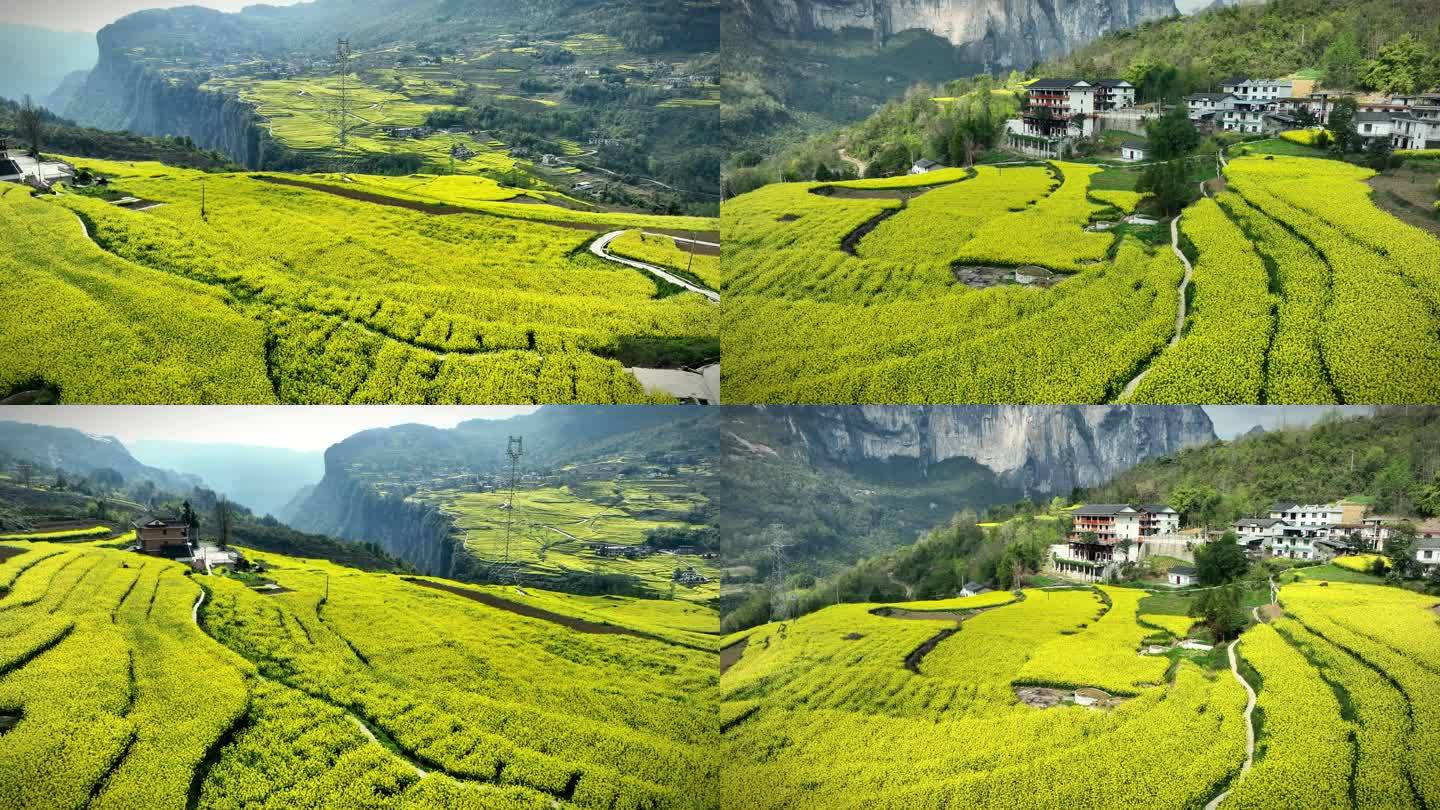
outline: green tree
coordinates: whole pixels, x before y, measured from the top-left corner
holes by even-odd
[[[22,137],[30,146],[29,154],[34,157],[39,158],[44,134],[44,127],[41,108],[35,105],[30,95],[26,94],[23,98],[17,119],[17,126]]]
[[[1332,108],[1328,118],[1327,128],[1333,137],[1333,151],[1339,154],[1343,154],[1352,150],[1353,146],[1358,139],[1355,120],[1357,109],[1356,104],[1353,98],[1346,97],[1337,100]]]
[[[814,180],[818,182],[826,182],[832,180],[832,175],[827,165],[822,161],[817,164],[814,175]]]
[[[1152,195],[1165,215],[1170,216],[1178,214],[1189,202],[1192,196],[1187,166],[1184,161],[1177,160],[1152,164],[1146,167],[1135,188],[1139,193]]]
[[[1400,523],[1385,542],[1384,555],[1389,559],[1391,572],[1399,579],[1405,579],[1419,574],[1416,570],[1419,564],[1415,556],[1418,543],[1416,527],[1408,521]]]
[[[1430,484],[1417,486],[1414,491],[1412,498],[1416,511],[1422,516],[1429,517],[1440,516],[1440,473],[1437,473],[1434,479]]]
[[[1187,526],[1204,525],[1213,519],[1215,510],[1222,500],[1220,494],[1211,486],[1180,485],[1173,490],[1169,498],[1169,505],[1180,513],[1182,520]]]
[[[1232,582],[1242,576],[1248,569],[1249,563],[1244,549],[1239,546],[1236,535],[1232,532],[1226,532],[1221,538],[1201,545],[1195,551],[1196,567],[1199,581],[1204,585],[1222,585]]]
[[[1325,87],[1333,89],[1347,89],[1355,86],[1363,66],[1363,56],[1357,40],[1353,32],[1348,30],[1341,33],[1326,50],[1322,59],[1323,83]]]
[[[1182,104],[1176,104],[1163,115],[1146,122],[1146,128],[1149,151],[1153,160],[1166,161],[1185,157],[1191,154],[1199,145],[1201,137],[1188,115],[1188,108]]]
[[[1376,58],[1367,63],[1364,80],[1366,85],[1387,94],[1411,93],[1421,88],[1422,79],[1428,78],[1430,58],[1423,45],[1413,34],[1407,33],[1381,48]]]
[[[1242,592],[1240,587],[1235,584],[1203,591],[1191,606],[1190,615],[1200,619],[1210,630],[1217,641],[1222,641],[1235,637],[1246,626],[1246,617],[1242,605]]]

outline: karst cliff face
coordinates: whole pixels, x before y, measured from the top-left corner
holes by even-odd
[[[1163,407],[1159,406],[1005,406],[934,406],[791,407],[771,409],[810,454],[843,464],[912,460],[922,469],[956,458],[967,458],[990,469],[1006,482],[1032,493],[1068,493],[1073,487],[1097,485],[1144,460],[1216,440],[1212,422],[1200,406]]]
[[[792,36],[857,29],[873,32],[878,42],[901,31],[921,29],[946,39],[963,51],[965,56],[992,69],[1027,67],[1034,62],[1063,54],[1107,33],[1178,13],[1173,0],[737,0],[737,10],[756,26]]]

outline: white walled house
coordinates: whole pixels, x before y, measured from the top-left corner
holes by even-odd
[[[1355,118],[1356,133],[1364,139],[1378,139],[1383,138],[1388,140],[1392,134],[1391,114],[1386,112],[1366,112],[1362,111],[1356,113]]]
[[[1391,144],[1394,149],[1440,149],[1440,94],[1425,94],[1414,98],[1404,113],[1391,115]]]
[[[1221,114],[1221,127],[1227,130],[1249,133],[1262,133],[1276,128],[1277,124],[1272,121],[1267,123],[1265,115],[1279,108],[1279,100],[1292,97],[1293,83],[1285,79],[1252,79],[1236,76],[1221,80],[1221,91],[1234,97],[1229,107]]]
[[[944,165],[932,160],[925,158],[921,158],[913,163],[908,174],[915,175],[923,174],[945,168]]]
[[[1287,525],[1284,521],[1276,518],[1241,518],[1232,527],[1237,536],[1238,541],[1242,544],[1249,544],[1253,541],[1258,541],[1263,545],[1267,545],[1272,541],[1281,536]]]
[[[1127,141],[1121,145],[1121,159],[1132,162],[1146,160],[1148,145],[1138,141]]]
[[[1223,119],[1223,113],[1232,108],[1236,100],[1233,94],[1221,92],[1222,93],[1195,93],[1185,98],[1189,117],[1191,121],[1199,124],[1205,121],[1213,122]]]
[[[1195,568],[1186,566],[1174,566],[1167,573],[1167,581],[1172,585],[1179,587],[1186,587],[1194,584],[1198,581],[1197,576],[1197,571]]]
[[[1022,135],[1048,139],[1079,137],[1090,137],[1095,134],[1096,118],[1106,113],[1133,107],[1135,102],[1135,88],[1128,82],[1118,79],[1103,79],[1092,82],[1070,78],[1044,78],[1032,82],[1026,89],[1026,96],[1021,111]]]
[[[1161,504],[1132,505],[1128,504],[1087,504],[1072,511],[1072,529],[1065,544],[1051,545],[1054,570],[1089,582],[1104,579],[1112,573],[1119,564],[1139,561],[1147,555],[1145,544],[1149,538],[1171,540],[1179,529],[1179,515],[1176,510]]]

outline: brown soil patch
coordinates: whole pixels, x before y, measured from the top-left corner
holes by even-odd
[[[799,220],[801,216],[794,214],[785,214],[777,218],[777,222],[793,222]]]
[[[1018,699],[1027,705],[1037,708],[1050,708],[1062,703],[1072,694],[1072,690],[1063,690],[1044,687],[1015,687],[1014,691]]]
[[[941,642],[961,630],[958,623],[953,626],[942,630],[922,644],[905,657],[905,667],[917,674],[921,674],[918,666],[921,660]]]
[[[857,255],[857,248],[860,241],[880,224],[887,219],[905,210],[905,202],[902,198],[902,205],[898,208],[886,209],[859,226],[842,240],[841,249],[853,256]]]
[[[1267,623],[1271,622],[1283,617],[1284,611],[1282,607],[1276,604],[1267,604],[1260,607],[1258,611],[1263,620]]]
[[[716,232],[709,232],[687,231],[682,229],[664,228],[643,228],[644,232],[660,234],[705,242],[720,244],[720,234]],[[717,256],[720,248],[711,248],[705,245],[695,245],[688,243],[681,244],[682,249],[694,248],[696,253],[703,253],[709,250],[713,250]]]
[[[646,638],[651,637],[626,628],[584,620],[556,613],[537,607],[504,599],[485,593],[455,586],[408,577],[404,577],[405,581],[454,594],[492,607],[521,615],[562,625],[576,631],[595,634],[620,634]]]
[[[26,548],[6,545],[0,545],[0,563],[25,552]]]
[[[1367,182],[1373,190],[1372,200],[1378,207],[1407,223],[1440,237],[1440,219],[1432,212],[1436,198],[1435,186],[1440,177],[1440,173],[1401,169],[1370,178]]]
[[[1439,616],[1440,616],[1440,605],[1436,605],[1432,610],[1434,612]]]
[[[1004,267],[968,265],[953,265],[951,271],[957,281],[970,287],[980,289],[996,286],[1002,284],[1015,284],[1014,275],[1016,268]],[[1052,271],[1052,276],[1035,281],[1025,286],[1040,288],[1050,288],[1067,278],[1066,274]]]
[[[861,634],[852,632],[843,637],[844,640],[850,641],[863,639],[865,635]]]
[[[720,650],[720,672],[722,674],[740,660],[748,643],[748,637],[747,637]]]
[[[874,615],[891,618],[921,620],[934,620],[960,622],[967,618],[970,613],[962,611],[921,611],[891,607],[882,607],[870,611]]]

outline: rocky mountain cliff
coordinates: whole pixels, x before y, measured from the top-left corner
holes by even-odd
[[[717,409],[682,406],[631,406],[583,407],[547,406],[531,414],[504,420],[471,420],[448,430],[418,424],[363,431],[329,448],[325,454],[325,475],[318,485],[303,492],[282,511],[288,523],[298,529],[354,540],[372,541],[423,571],[440,576],[464,575],[463,546],[448,516],[435,507],[409,497],[421,486],[445,487],[444,481],[459,476],[500,472],[506,463],[507,440],[512,434],[524,437],[523,471],[544,470],[561,463],[620,456],[671,453],[694,462],[714,457],[717,450]]]
[[[727,565],[763,565],[769,556],[768,530],[777,526],[789,533],[794,544],[788,553],[820,572],[913,543],[918,535],[965,509],[978,511],[1028,498],[1039,501],[1055,496],[1070,497],[1074,488],[1096,486],[1144,461],[1217,439],[1210,419],[1200,406],[780,406],[725,408],[717,503]]]
[[[892,406],[776,408],[776,415],[813,456],[845,466],[901,461],[914,466],[923,477],[932,466],[954,459],[969,459],[1027,494],[1066,494],[1073,488],[1097,485],[1144,460],[1217,439],[1211,421],[1200,406],[1165,407],[1155,406]]]
[[[791,36],[858,29],[871,32],[878,44],[893,34],[909,30],[923,30],[944,38],[962,51],[963,60],[984,65],[990,70],[1024,69],[1040,60],[1060,55],[1109,32],[1133,27],[1143,22],[1176,14],[1175,0],[737,0],[738,11],[755,26]]]

